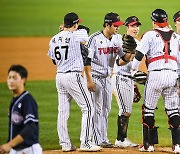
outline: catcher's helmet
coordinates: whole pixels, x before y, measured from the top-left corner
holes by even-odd
[[[163,10],[161,9],[157,9],[153,11],[151,17],[151,18],[154,22],[163,23],[167,22],[168,16],[166,12]]]

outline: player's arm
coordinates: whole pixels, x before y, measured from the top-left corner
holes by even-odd
[[[116,60],[117,65],[120,66],[126,65],[126,64],[130,62],[132,54],[130,53],[126,53],[125,55],[120,58],[119,56]]]
[[[139,51],[137,51],[132,63],[132,69],[133,71],[137,71],[141,61],[142,61],[142,60],[144,56],[144,54]]]
[[[89,91],[94,92],[95,90],[95,83],[94,85],[93,79],[91,73],[91,58],[87,58],[84,64],[85,66],[84,65],[84,69],[86,76],[87,80],[87,84]]]
[[[56,65],[56,63],[54,59],[52,59],[53,64]]]
[[[49,49],[47,54],[51,59],[54,65],[56,65],[55,57],[54,53],[56,49],[57,51],[59,48],[58,49],[57,38],[56,40],[57,35],[56,35],[50,40],[49,45]]]
[[[10,141],[8,143],[4,144],[0,147],[0,152],[8,152],[14,147],[21,143],[27,138],[31,135],[32,135],[32,134],[35,130],[35,124],[34,122],[30,122],[26,124],[26,125],[20,133],[21,134],[19,134]]]
[[[17,135],[17,136],[7,143],[0,146],[0,153],[4,153],[9,152],[12,148],[21,143],[24,141],[23,137],[21,135]]]

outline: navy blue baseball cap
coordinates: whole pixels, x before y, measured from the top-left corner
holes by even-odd
[[[137,24],[138,25],[142,25],[138,18],[135,16],[130,16],[132,17],[128,17],[125,21],[125,26],[131,25],[130,26]]]
[[[116,26],[120,26],[124,24],[124,22],[120,20],[120,16],[116,13],[111,12],[111,13],[106,14],[104,18],[104,23],[108,23],[113,25]]]
[[[67,14],[64,16],[64,24],[67,25],[72,26],[77,23],[79,23],[83,20],[79,19],[79,18],[77,14],[73,12],[71,12]]]

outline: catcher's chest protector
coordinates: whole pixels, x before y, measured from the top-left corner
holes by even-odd
[[[153,30],[156,31],[162,39],[163,40],[165,44],[164,49],[164,53],[165,51],[164,55],[170,55],[171,50],[170,49],[170,40],[172,36],[172,35],[174,32],[175,31],[171,30],[167,32],[162,31],[157,29]],[[166,63],[167,61],[165,57]]]

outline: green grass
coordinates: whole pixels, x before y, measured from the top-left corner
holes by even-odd
[[[102,29],[103,19],[106,13],[111,12],[117,12],[120,16],[123,21],[129,16],[134,15],[138,16],[143,25],[142,25],[141,29],[141,33],[153,28],[152,27],[150,16],[152,11],[157,8],[162,8],[166,10],[169,16],[169,21],[172,26],[173,22],[172,18],[173,14],[179,10],[179,0],[173,0],[172,1],[166,0],[153,0],[149,1],[145,0],[115,0],[111,1],[103,0],[90,0],[92,1],[84,0],[37,0],[24,0],[26,1],[18,0],[0,0],[0,36],[51,36],[58,32],[59,23],[60,25],[63,21],[63,18],[66,13],[74,11],[79,14],[83,21],[82,25],[83,24],[91,28],[90,34],[98,30]],[[125,31],[124,25],[119,32],[122,33]]]
[[[44,149],[60,149],[58,141],[58,136],[56,126],[57,128],[57,108],[58,104],[57,99],[57,94],[55,86],[55,81],[29,81],[26,86],[26,89],[30,91],[38,103],[40,127],[40,143]],[[0,83],[0,145],[7,141],[8,133],[8,109],[10,100],[12,96],[10,92],[7,87],[6,83]],[[167,117],[164,111],[164,105],[162,99],[160,99],[158,105],[158,110],[155,111],[156,121],[156,125],[160,127],[158,130],[159,134],[159,146],[171,146],[171,140],[170,131],[168,130]],[[141,120],[141,109],[143,97],[140,103],[136,104],[133,104],[133,110],[129,125],[128,133],[128,137],[133,141],[138,143],[142,143],[142,138],[141,127],[142,129]],[[70,117],[68,122],[69,132],[72,142],[79,148],[80,140],[79,142],[81,123],[81,112],[79,108],[76,103],[72,101]],[[109,118],[109,124],[108,135],[112,144],[116,140],[117,128],[116,122],[117,124],[118,106],[113,96],[112,107]],[[143,86],[140,86],[141,93],[143,94]]]

